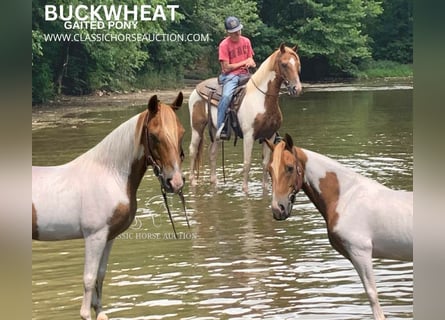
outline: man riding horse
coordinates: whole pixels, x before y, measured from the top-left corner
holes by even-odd
[[[241,30],[243,27],[238,18],[230,15],[225,21],[225,26],[228,36],[221,41],[219,45],[219,59],[221,67],[221,73],[218,78],[219,83],[223,85],[222,96],[218,104],[216,140],[226,140],[229,138],[227,125],[225,125],[225,116],[233,96],[234,91],[239,84],[241,76],[249,74],[248,68],[257,66],[253,58],[254,53],[250,41],[247,37],[241,35]]]

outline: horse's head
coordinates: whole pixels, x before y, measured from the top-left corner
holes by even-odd
[[[304,177],[304,169],[298,158],[296,149],[293,144],[292,138],[287,133],[283,140],[274,145],[266,139],[268,145],[272,151],[271,159],[268,166],[268,170],[272,181],[272,211],[273,215],[276,220],[286,220],[290,215],[296,195],[302,186]]]
[[[275,64],[275,71],[281,76],[289,94],[297,96],[301,93],[302,87],[299,76],[301,71],[301,66],[300,59],[297,53],[297,46],[292,48],[286,47],[283,42],[280,46],[279,51],[277,55],[277,60]]]
[[[185,131],[176,114],[175,111],[181,107],[184,95],[180,92],[174,102],[170,106],[159,101],[155,94],[148,102],[148,113],[146,118],[142,140],[148,165],[152,165],[155,174],[159,179],[165,191],[177,193],[181,191],[184,184],[184,180],[181,167],[184,156],[182,145],[182,141]]]

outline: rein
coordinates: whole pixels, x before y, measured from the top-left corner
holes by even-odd
[[[263,95],[268,96],[274,97],[278,97],[283,93],[279,92],[277,93],[279,94],[270,94],[261,89],[256,83],[254,79],[253,78],[253,74],[252,77],[250,79],[254,85],[256,89],[262,93]],[[290,81],[284,77],[281,73],[281,65],[279,68],[280,72],[278,75],[282,80],[288,89]],[[281,88],[281,84],[280,82],[280,86]]]
[[[283,92],[278,92],[278,94],[270,94],[266,92],[260,88],[259,87],[254,80],[253,77],[249,80],[251,80],[257,90],[261,92],[263,95],[273,97],[279,97],[282,93]],[[283,80],[283,81],[287,87],[289,83],[289,81],[284,78],[280,73],[279,75]]]
[[[251,80],[257,90],[261,92],[263,95],[267,96],[278,97],[280,93],[276,94],[269,94],[266,92],[265,92],[260,88],[259,87],[254,80],[253,77],[249,80]]]
[[[165,186],[165,180],[162,172],[162,168],[156,161],[152,156],[152,152],[150,148],[148,127],[149,117],[147,114],[144,128],[145,128],[146,145],[144,147],[146,151],[145,163],[146,163],[147,168],[150,164],[153,168],[153,174],[157,177],[161,187],[161,192],[163,197],[164,203],[168,213],[170,221],[172,225],[176,240],[178,237],[174,223],[168,203],[167,198],[167,192]],[[185,204],[185,201],[183,193],[182,188],[178,193],[179,198],[180,197],[187,224],[190,230],[190,226]],[[183,157],[183,152],[181,149],[181,157]]]

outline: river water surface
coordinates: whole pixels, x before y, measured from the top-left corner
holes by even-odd
[[[249,195],[242,194],[242,141],[236,147],[226,142],[225,150],[226,184],[222,180],[222,170],[218,168],[219,182],[217,187],[210,186],[208,159],[204,159],[200,183],[194,190],[186,184],[185,193],[191,229],[187,228],[177,197],[169,196],[180,240],[174,240],[157,181],[149,168],[139,188],[137,217],[131,227],[117,238],[112,249],[103,291],[104,309],[112,319],[372,319],[372,313],[360,280],[351,263],[332,249],[327,238],[324,220],[302,191],[298,196],[291,217],[285,221],[275,221],[270,210],[270,192],[263,196],[261,185],[261,149],[258,143],[254,146]],[[310,88],[299,98],[282,97],[280,101],[284,117],[281,134],[290,133],[297,145],[335,158],[343,164],[394,189],[412,190],[413,150],[412,121],[412,87],[408,85],[379,87],[371,86],[333,86],[326,89]],[[32,320],[78,319],[82,296],[83,240],[55,242],[32,242]],[[78,124],[33,130],[33,165],[56,165],[69,161],[92,147],[114,128],[145,108],[144,106],[95,111],[71,116],[81,119]],[[388,319],[413,319],[413,288],[412,263],[375,259],[374,264],[380,302]],[[188,109],[185,102],[179,115],[187,131],[183,147],[187,154],[190,137]],[[182,168],[188,177],[189,163],[187,157]]]

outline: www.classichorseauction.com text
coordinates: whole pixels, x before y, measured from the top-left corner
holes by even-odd
[[[179,4],[157,5],[81,5],[45,5],[45,21],[49,22],[58,21],[63,21],[64,30],[98,30],[98,33],[52,33],[43,35],[45,41],[73,41],[77,42],[88,41],[118,41],[157,42],[161,41],[178,42],[207,42],[211,40],[209,34],[174,34],[122,33],[116,32],[108,33],[104,33],[103,30],[136,30],[140,22],[169,21],[175,21]]]

